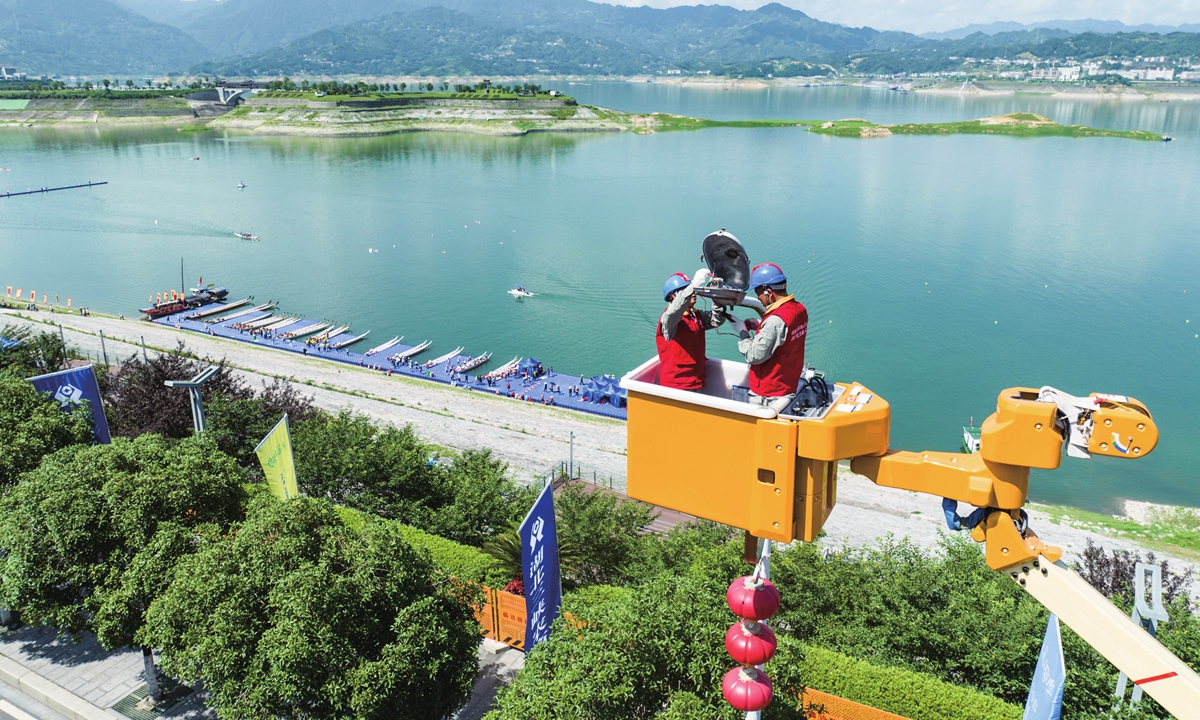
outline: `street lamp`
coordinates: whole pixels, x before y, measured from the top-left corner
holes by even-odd
[[[200,389],[202,385],[218,373],[220,368],[216,366],[210,366],[201,372],[190,380],[169,380],[164,382],[167,387],[185,388],[189,389],[195,432],[198,434],[206,430],[206,423],[203,409]]]

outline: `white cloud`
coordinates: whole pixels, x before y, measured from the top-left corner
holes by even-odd
[[[782,4],[798,9],[817,19],[853,26],[868,25],[877,29],[916,32],[944,31],[975,23],[1010,21],[1028,23],[1061,19],[1085,19],[1117,20],[1132,25],[1144,23],[1171,25],[1200,22],[1200,0],[784,0]],[[694,0],[608,0],[614,4],[662,7],[699,4]],[[762,0],[725,0],[719,3],[749,10],[767,3]]]

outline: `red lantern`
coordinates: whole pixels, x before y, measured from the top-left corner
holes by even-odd
[[[725,674],[722,685],[724,698],[738,711],[749,712],[762,710],[770,704],[773,696],[773,686],[768,676],[764,673],[753,668],[743,668],[734,668]]]
[[[735,661],[744,666],[760,665],[767,662],[775,655],[777,648],[777,639],[772,630],[764,624],[753,621],[743,621],[730,627],[725,638],[726,649]]]
[[[780,595],[774,584],[765,579],[754,580],[751,575],[735,580],[730,586],[727,592],[727,603],[734,614],[743,619],[757,621],[765,620],[773,616],[778,610],[780,603]]]

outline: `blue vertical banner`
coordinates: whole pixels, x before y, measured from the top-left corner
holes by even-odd
[[[64,409],[80,404],[86,399],[89,403],[94,427],[93,432],[97,442],[106,444],[111,442],[109,430],[101,401],[100,392],[93,366],[87,366],[28,378],[38,391],[48,394],[61,403]]]
[[[522,544],[522,563],[526,608],[525,651],[529,652],[539,642],[548,639],[552,625],[559,613],[562,594],[558,547],[553,499],[552,483],[548,483],[518,529]]]
[[[1055,615],[1051,613],[1026,704],[1023,720],[1060,720],[1062,709],[1065,680],[1065,667],[1059,623]]]

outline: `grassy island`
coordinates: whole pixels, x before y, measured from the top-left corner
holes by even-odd
[[[636,134],[715,128],[801,128],[812,133],[851,138],[879,138],[899,135],[995,134],[1022,137],[1109,137],[1139,140],[1163,140],[1163,135],[1146,131],[1105,130],[1078,125],[1062,125],[1034,113],[1015,113],[961,122],[918,124],[878,124],[859,118],[835,120],[714,120],[661,113],[637,114],[580,104],[569,96],[545,92],[527,93],[493,89],[472,90],[464,86],[459,91],[385,92],[326,94],[309,90],[273,90],[257,92],[235,106],[215,102],[216,92],[187,94],[183,91],[151,92],[36,93],[8,93],[0,101],[0,126],[47,126],[175,124],[187,131],[230,130],[258,134],[320,136],[360,136],[415,132],[456,132],[501,136],[523,135],[534,132],[632,132]]]
[[[759,120],[719,121],[656,113],[645,117],[649,118],[642,126],[651,131],[690,130],[719,127],[761,128],[766,127],[805,127],[810,132],[840,137],[861,138],[877,138],[902,135],[992,134],[1025,137],[1112,137],[1139,140],[1163,140],[1163,135],[1146,131],[1125,131],[1098,129],[1080,125],[1061,125],[1046,117],[1032,113],[1013,113],[961,122],[916,124],[876,124],[860,118],[853,118],[833,121],[811,120]]]

